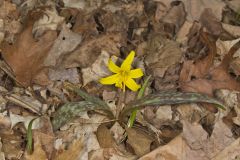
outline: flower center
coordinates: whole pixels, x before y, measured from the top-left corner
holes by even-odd
[[[123,83],[123,90],[125,93],[125,84],[127,80],[129,75],[129,71],[122,70],[121,69],[120,74],[122,81],[121,83]]]

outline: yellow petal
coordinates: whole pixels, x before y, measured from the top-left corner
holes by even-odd
[[[108,62],[108,67],[110,71],[114,73],[118,73],[120,71],[120,67],[118,67],[110,58]]]
[[[103,78],[100,79],[100,83],[103,84],[107,84],[105,85],[110,84],[108,85],[113,84],[114,84],[118,82],[119,80],[119,74],[116,74]]]
[[[125,83],[127,87],[133,91],[137,91],[140,87],[141,86],[137,84],[132,78],[128,78],[128,79]]]
[[[139,78],[143,76],[143,73],[141,69],[139,68],[137,69],[135,69],[130,71],[130,75],[128,75],[132,78]]]
[[[131,65],[133,61],[135,54],[134,50],[133,52],[132,50],[123,62],[121,66],[121,69],[129,71],[131,69]]]

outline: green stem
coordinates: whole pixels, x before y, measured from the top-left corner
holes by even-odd
[[[144,96],[145,90],[151,77],[151,76],[152,75],[148,76],[146,80],[145,80],[143,85],[138,93],[137,98],[138,99],[142,98]],[[130,128],[132,127],[136,118],[137,113],[138,109],[134,109],[132,112],[128,121],[127,127]]]

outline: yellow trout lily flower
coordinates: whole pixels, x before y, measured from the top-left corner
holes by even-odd
[[[141,69],[140,68],[131,70],[131,65],[133,61],[135,54],[134,50],[133,52],[132,50],[129,55],[126,58],[121,65],[121,67],[117,66],[110,58],[108,62],[108,67],[111,72],[116,73],[113,75],[109,76],[105,78],[100,79],[100,83],[106,85],[110,85],[115,84],[115,86],[121,88],[125,93],[125,86],[126,86],[133,91],[137,91],[140,87],[140,85],[136,83],[133,79],[134,78],[139,78],[143,76],[143,73]]]

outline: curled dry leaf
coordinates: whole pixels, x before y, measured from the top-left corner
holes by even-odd
[[[1,45],[2,53],[4,59],[10,66],[14,72],[17,81],[23,85],[28,86],[32,84],[33,80],[39,73],[42,69],[42,64],[57,36],[57,33],[54,31],[48,31],[37,41],[33,38],[32,33],[32,26],[31,24],[25,28],[18,36],[16,42],[13,43],[15,44],[8,44],[7,42],[3,42]]]
[[[211,70],[209,69],[212,67],[214,58],[216,54],[216,47],[215,42],[210,41],[205,33],[202,33],[202,39],[208,45],[209,49],[208,55],[204,59],[196,61],[195,63],[192,61],[185,61],[183,65],[183,67],[180,74],[180,79],[181,87],[184,91],[199,92],[204,93],[209,95],[213,95],[213,91],[217,89],[221,89],[226,88],[224,89],[240,90],[240,84],[236,80],[232,78],[228,72],[229,63],[231,62],[233,54],[237,51],[240,46],[240,42],[238,42],[229,50],[228,54],[225,55],[220,65]]]
[[[49,9],[45,11],[44,12],[44,13],[42,17],[34,23],[32,32],[34,33],[35,37],[39,37],[38,36],[43,34],[45,31],[52,30],[56,30],[58,26],[62,23],[63,23],[64,19],[64,17],[59,16],[56,10],[57,9],[53,9],[49,10]]]

